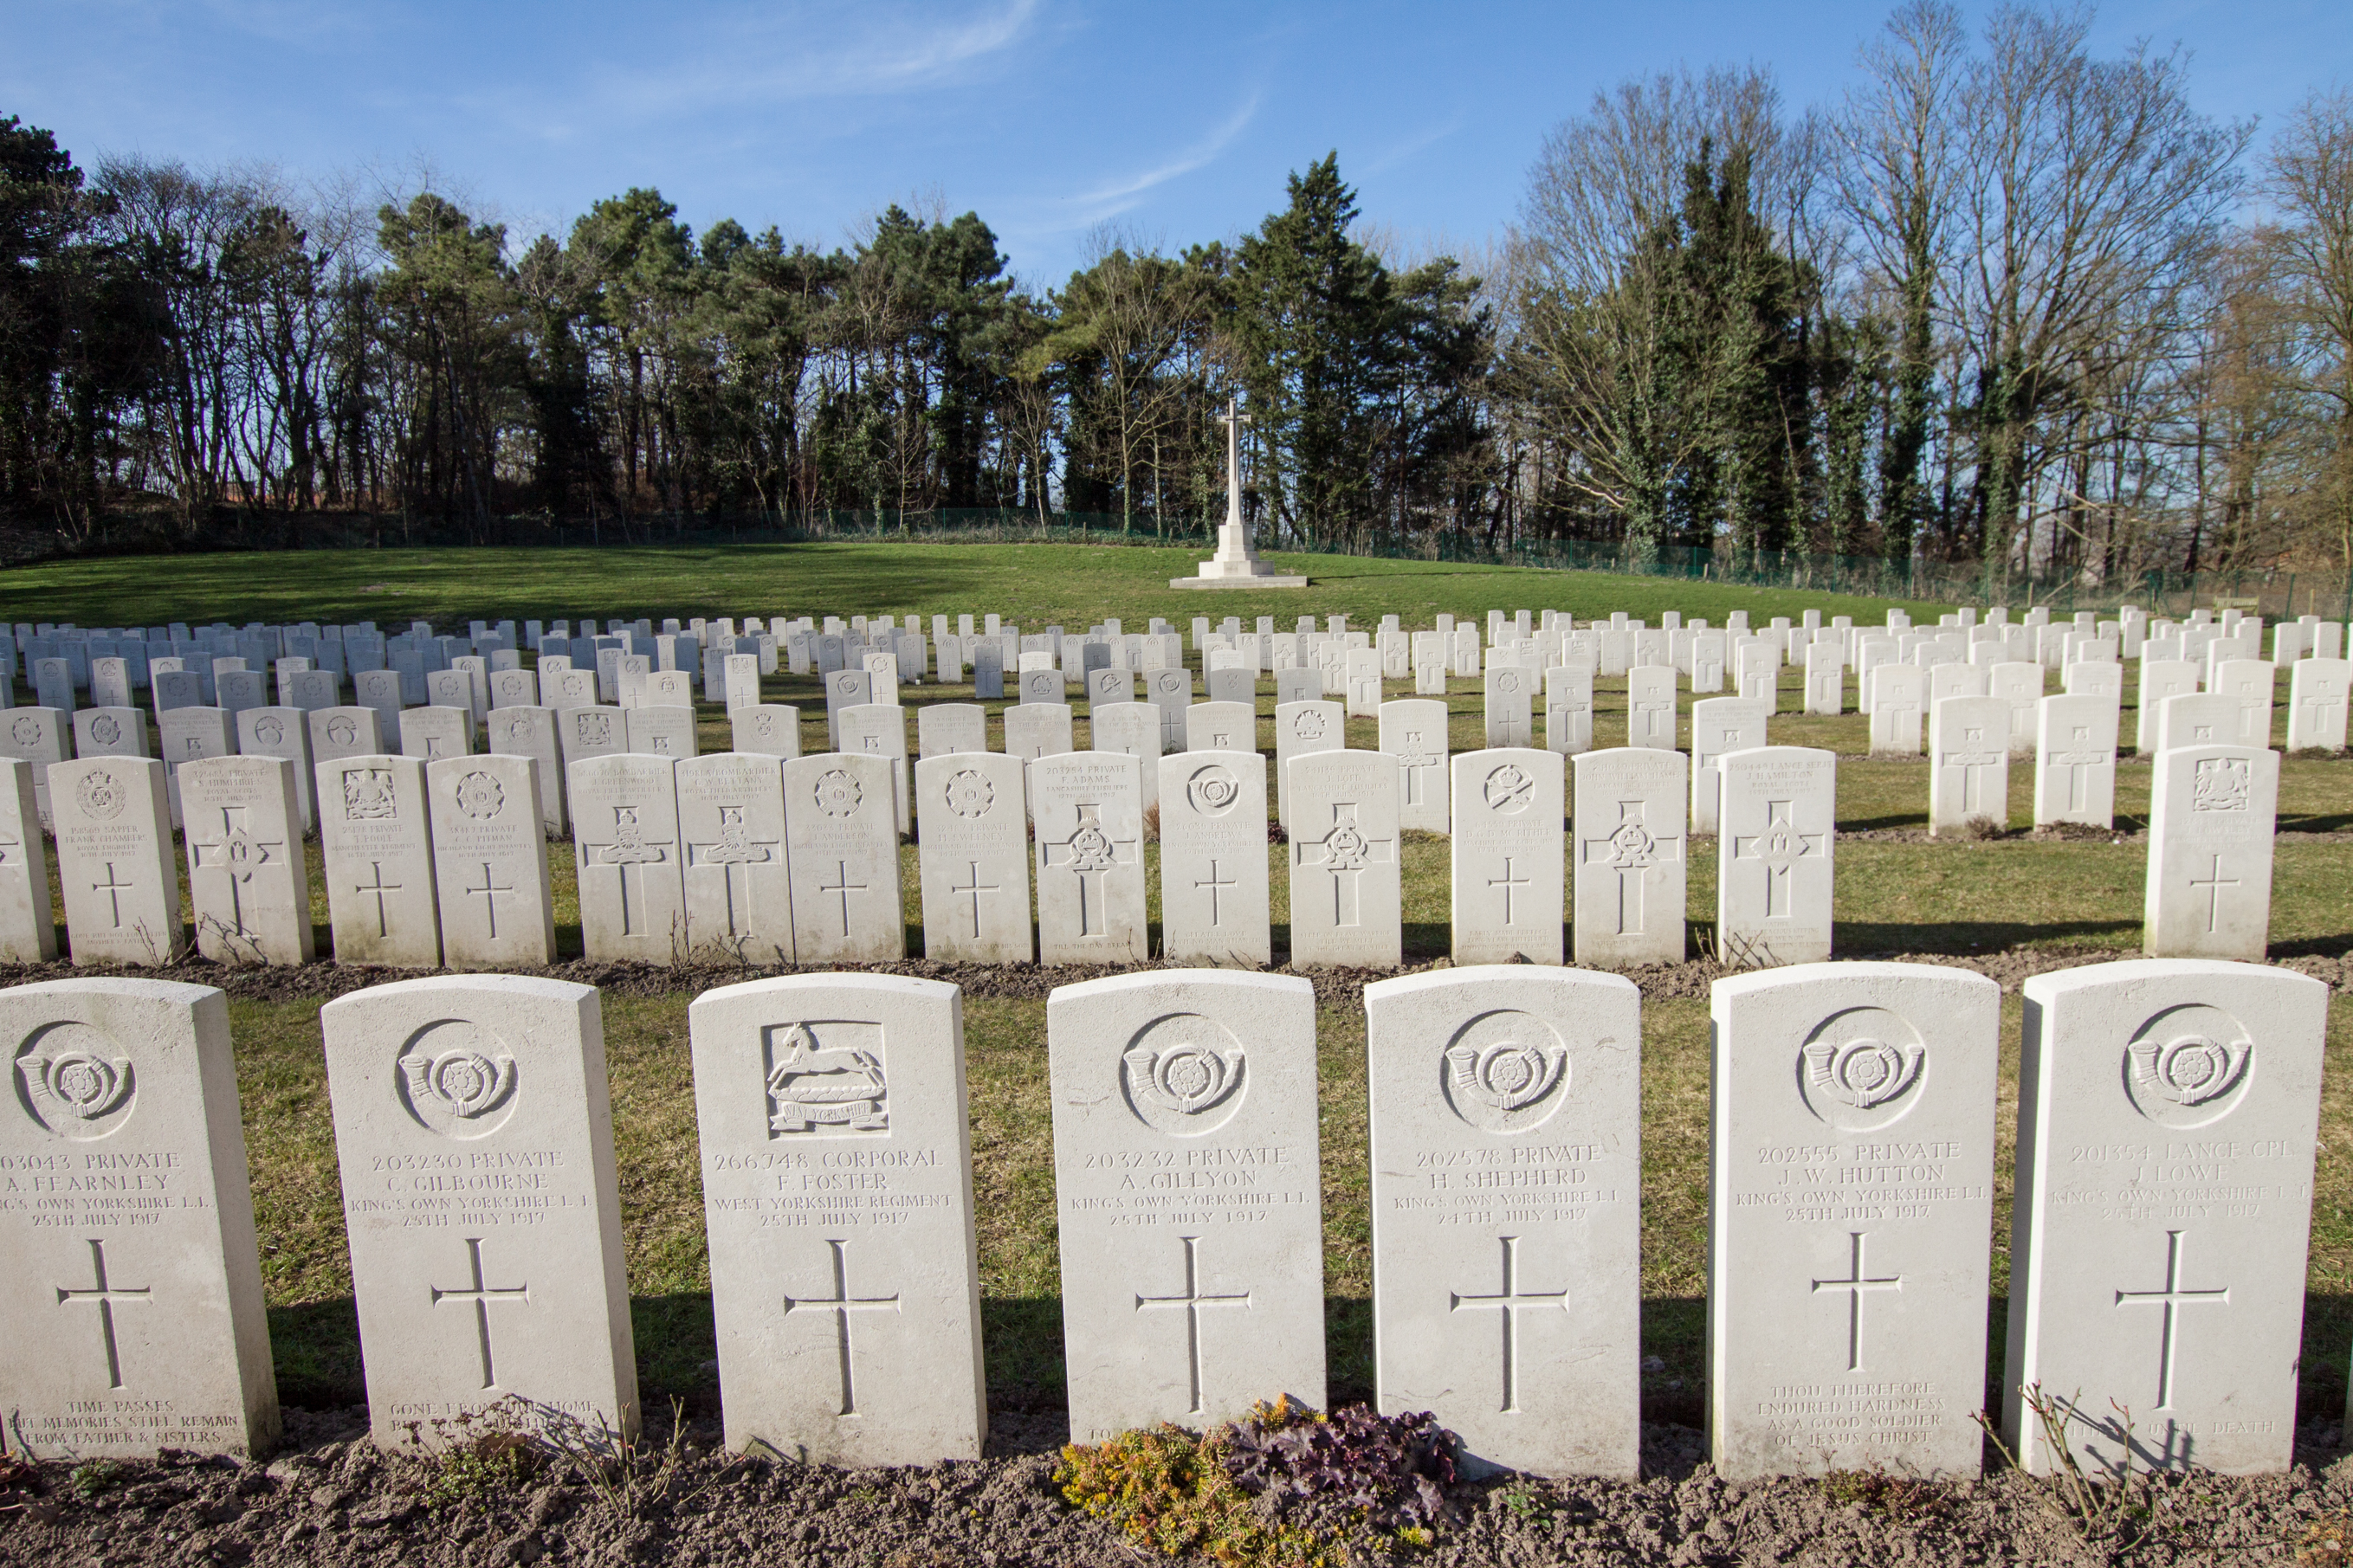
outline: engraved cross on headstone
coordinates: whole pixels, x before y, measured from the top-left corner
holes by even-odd
[[[977,860],[968,861],[968,884],[959,885],[951,880],[950,892],[968,898],[971,926],[970,937],[976,940],[980,933],[980,924],[978,897],[980,893],[1000,891],[1000,884],[979,884]]]
[[[2089,769],[2110,762],[2110,753],[2093,745],[2091,725],[2071,726],[2070,750],[2052,753],[2050,760],[2052,764],[2067,769],[2070,810],[2083,810],[2088,805]]]
[[[2227,1305],[2231,1295],[2228,1288],[2189,1290],[2181,1286],[2184,1232],[2169,1230],[2165,1285],[2156,1291],[2115,1291],[2116,1307],[2156,1305],[2162,1308],[2157,1409],[2170,1408],[2175,1386],[2179,1331],[2177,1310],[2195,1305]]]
[[[1798,861],[1822,858],[1825,835],[1799,833],[1793,820],[1794,800],[1768,800],[1768,824],[1761,835],[1735,837],[1735,859],[1759,862],[1767,875],[1766,919],[1787,919],[1793,913],[1793,879]]]
[[[111,1286],[101,1238],[89,1238],[92,1259],[94,1284],[92,1289],[56,1288],[57,1301],[59,1306],[90,1304],[97,1307],[111,1390],[124,1387],[113,1315],[115,1303],[152,1304],[151,1288],[128,1288]]]
[[[2189,885],[2193,889],[2205,889],[2209,898],[2208,932],[2211,934],[2219,931],[2219,908],[2221,892],[2223,888],[2242,885],[2237,878],[2224,879],[2220,876],[2220,854],[2210,856],[2211,865],[2207,879],[2191,878]]]
[[[1106,935],[1109,929],[1107,902],[1103,889],[1104,879],[1114,866],[1134,862],[1139,841],[1133,838],[1113,838],[1102,823],[1100,803],[1082,803],[1077,805],[1077,823],[1069,837],[1059,843],[1040,843],[1045,866],[1074,871],[1079,880],[1079,936]]]
[[[1848,1372],[1862,1371],[1862,1354],[1864,1292],[1875,1290],[1902,1290],[1903,1276],[1870,1278],[1865,1275],[1864,1258],[1866,1233],[1851,1233],[1851,1276],[1843,1279],[1816,1279],[1811,1282],[1812,1294],[1827,1291],[1845,1291],[1849,1296],[1849,1327]]]
[[[1961,746],[1947,752],[1940,760],[1941,765],[1961,770],[1961,809],[1968,814],[1978,814],[1987,808],[1992,769],[2007,762],[2007,746],[2000,750],[1977,750],[1989,744],[1984,726],[1962,726]]]
[[[1531,885],[1531,879],[1524,876],[1514,878],[1513,863],[1515,857],[1506,855],[1503,877],[1487,879],[1486,885],[1492,888],[1502,888],[1504,902],[1503,922],[1506,925],[1513,923],[1513,893],[1515,889]]]
[[[488,1287],[480,1252],[482,1238],[466,1237],[471,1283],[464,1287],[447,1289],[429,1286],[431,1305],[438,1306],[448,1300],[473,1306],[477,1342],[483,1390],[497,1386],[488,1307],[494,1304],[528,1304],[530,1300],[528,1283],[513,1287]]]
[[[1645,931],[1645,880],[1651,868],[1678,862],[1683,842],[1681,834],[1655,835],[1646,826],[1647,801],[1620,801],[1620,820],[1606,835],[1582,837],[1582,864],[1614,872],[1618,879],[1617,935],[1639,934]]]
[[[623,936],[642,934],[638,919],[632,916],[631,874],[634,869],[639,879],[637,916],[643,916],[642,867],[669,861],[669,846],[644,843],[638,805],[619,805],[614,807],[613,842],[590,846],[591,864],[617,868]]]
[[[787,1316],[797,1310],[828,1311],[833,1316],[839,1378],[839,1415],[846,1416],[858,1415],[854,1390],[850,1315],[854,1312],[900,1311],[899,1293],[875,1298],[854,1298],[849,1294],[846,1273],[846,1239],[829,1239],[833,1294],[828,1298],[784,1298],[783,1310]]]
[[[501,895],[512,896],[517,890],[511,886],[500,886],[495,883],[491,863],[480,863],[483,873],[482,886],[468,886],[463,890],[468,896],[482,896],[485,900],[486,935],[491,939],[496,939],[496,898]]]
[[[376,905],[380,937],[388,936],[388,921],[385,895],[391,891],[402,890],[403,884],[385,884],[382,879],[382,862],[370,861],[374,884],[355,884],[355,892],[374,895]]]
[[[1330,873],[1334,893],[1334,924],[1345,927],[1360,923],[1360,883],[1363,873],[1373,864],[1388,864],[1395,858],[1395,839],[1368,837],[1359,824],[1357,802],[1334,802],[1334,825],[1321,840],[1300,840],[1301,864],[1320,867]]]
[[[776,863],[783,847],[781,841],[750,839],[742,805],[718,805],[719,837],[714,841],[691,842],[685,846],[690,868],[714,866],[722,868],[729,935],[745,934],[751,912],[749,867]]]
[[[1221,924],[1219,897],[1219,889],[1240,886],[1236,879],[1220,879],[1218,860],[1212,858],[1208,879],[1197,879],[1193,884],[1197,889],[1206,888],[1209,890],[1211,905],[1211,922],[1212,926]]]
[[[1406,731],[1401,738],[1405,749],[1396,754],[1402,768],[1405,795],[1403,804],[1407,806],[1419,806],[1426,803],[1425,770],[1444,764],[1444,754],[1425,749],[1420,730]]]
[[[869,885],[862,883],[853,884],[847,882],[847,860],[838,860],[836,879],[829,885],[820,881],[818,890],[822,893],[836,895],[839,899],[842,929],[841,934],[846,938],[850,934],[850,920],[848,908],[848,897],[852,892],[862,893],[869,890]]]
[[[1568,1291],[1534,1292],[1519,1290],[1516,1254],[1517,1237],[1501,1237],[1503,1254],[1502,1291],[1490,1295],[1466,1295],[1450,1291],[1450,1311],[1494,1310],[1500,1312],[1502,1331],[1503,1414],[1518,1412],[1518,1374],[1522,1358],[1519,1353],[1519,1310],[1556,1309],[1567,1312]]]
[[[1216,1295],[1203,1294],[1198,1282],[1198,1247],[1200,1237],[1180,1237],[1185,1251],[1185,1278],[1184,1295],[1153,1299],[1137,1294],[1134,1299],[1136,1310],[1182,1309],[1186,1311],[1189,1392],[1187,1414],[1199,1415],[1203,1408],[1203,1364],[1199,1312],[1205,1309],[1237,1306],[1248,1310],[1251,1304],[1251,1294]]]
[[[134,888],[137,884],[118,879],[114,863],[111,860],[104,862],[108,876],[108,881],[91,883],[92,890],[108,893],[111,905],[111,924],[119,929],[122,924],[120,902],[121,892]]]
[[[246,820],[250,808],[244,806],[222,806],[222,827],[209,842],[192,841],[200,868],[226,871],[231,900],[233,930],[236,934],[248,934],[242,917],[242,892],[260,867],[273,863],[285,848],[284,841],[261,841],[249,837]]]

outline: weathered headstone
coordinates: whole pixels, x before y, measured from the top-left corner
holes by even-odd
[[[1715,1470],[1728,1480],[1884,1468],[1926,1477],[1976,1477],[1984,1440],[1971,1415],[1983,1403],[2000,987],[1986,976],[1942,966],[1844,962],[1722,979],[1712,986],[1714,1155],[1710,1199],[1710,1428]]]
[[[674,761],[668,757],[626,752],[584,759],[570,765],[567,792],[572,812],[576,879],[585,954],[590,958],[670,963],[685,952],[688,940]]]
[[[774,978],[706,991],[689,1010],[725,1441],[736,1452],[755,1442],[800,1461],[857,1467],[978,1459],[987,1426],[960,991],[942,982],[887,975],[828,974]]]
[[[919,756],[924,758],[963,752],[987,752],[987,710],[976,704],[932,704],[917,710],[916,720]]]
[[[452,706],[426,706],[403,710],[398,718],[402,754],[426,762],[471,753],[473,718],[468,710]]]
[[[1721,963],[1742,968],[1826,962],[1831,955],[1837,759],[1834,752],[1800,747],[1765,746],[1724,753],[1716,762],[1722,776],[1717,864],[1717,943]]]
[[[179,774],[193,920],[198,951],[216,963],[295,964],[311,963],[314,952],[308,868],[296,791],[296,763],[286,758],[257,755],[202,759],[184,765]]]
[[[373,1438],[382,1447],[438,1449],[469,1443],[501,1425],[550,1433],[593,1453],[636,1435],[638,1394],[600,1007],[594,987],[529,976],[480,975],[419,979],[371,987],[331,1002],[320,1011]]]
[[[175,869],[164,763],[142,758],[103,757],[49,765],[58,868],[72,960],[77,963],[161,964],[175,959],[183,946],[179,879]]]
[[[1591,1474],[1632,1479],[1640,1462],[1640,992],[1623,977],[1514,965],[1463,968],[1377,982],[1365,988],[1369,1089],[1377,1407],[1387,1415],[1428,1410],[1459,1436],[1471,1461],[1546,1475]]]
[[[1277,706],[1273,718],[1275,740],[1274,771],[1277,793],[1277,819],[1287,829],[1290,825],[1288,764],[1294,757],[1341,749],[1345,745],[1344,705],[1338,702],[1322,700]]]
[[[2039,704],[2034,804],[2035,824],[2067,822],[2105,828],[2112,826],[2119,714],[2116,699],[2111,695],[2071,694],[2044,697]]]
[[[1719,816],[1719,758],[1730,752],[1752,749],[1767,745],[1767,714],[1764,704],[1752,699],[1716,697],[1695,701],[1692,707],[1691,831],[1695,834],[1716,833]]]
[[[797,707],[765,704],[737,708],[730,713],[733,749],[738,752],[762,754],[786,759],[800,756],[799,712]]]
[[[26,963],[51,962],[57,955],[55,923],[49,889],[48,862],[33,783],[34,764],[15,757],[0,757],[0,962]]]
[[[1251,751],[1257,749],[1257,717],[1251,705],[1245,702],[1209,702],[1189,704],[1185,714],[1186,751]]]
[[[1047,1009],[1071,1437],[1084,1444],[1169,1421],[1201,1429],[1240,1417],[1275,1389],[1319,1407],[1324,1397],[1324,1301],[1313,984],[1295,977],[1192,970],[1126,974],[1054,990]]]
[[[1027,963],[1034,959],[1025,802],[1025,768],[1020,758],[983,751],[926,756],[915,764],[915,784],[923,827],[918,844],[925,956],[935,961]]]
[[[568,832],[565,795],[565,777],[557,730],[558,712],[554,709],[536,706],[512,706],[493,710],[485,723],[491,753],[530,758],[534,763],[537,808],[544,836],[559,839]]]
[[[1271,963],[1270,887],[1266,845],[1265,759],[1255,752],[1195,752],[1159,759],[1162,944],[1165,958],[1256,967]]]
[[[423,763],[419,759],[375,754],[341,758],[316,764],[323,876],[328,896],[334,956],[339,963],[435,968],[441,963],[438,900],[428,826]]]
[[[1588,752],[1574,758],[1572,937],[1576,963],[1584,967],[1616,968],[1683,961],[1685,946],[1687,759],[1682,752],[1655,748],[1620,748]]]
[[[1058,702],[1037,702],[1010,705],[1002,713],[1007,754],[1030,762],[1074,751],[1073,711],[1069,705]]]
[[[1292,962],[1294,965],[1396,966],[1402,955],[1400,845],[1398,822],[1399,763],[1385,752],[1340,751],[1302,756],[1291,765],[1295,824],[1289,835],[1289,897]]]
[[[1101,752],[1074,752],[1033,763],[1029,769],[1029,808],[1035,822],[1036,879],[1039,916],[1039,960],[1042,963],[1140,962],[1148,956],[1142,819],[1141,761]]]
[[[2007,827],[2010,705],[1999,697],[1950,697],[1932,705],[1929,732],[1931,773],[1929,830],[1932,835],[1955,831],[1982,818],[1998,829]]]
[[[2151,1468],[2238,1475],[2285,1470],[2292,1458],[2328,986],[2280,967],[2181,960],[2094,964],[2026,980],[2003,1420],[2006,1440],[2030,1474],[2049,1474],[2062,1464],[2020,1390],[2031,1387],[2052,1404],[2077,1464],[2095,1477]]]
[[[2264,747],[2184,746],[2162,751],[2154,759],[2145,893],[2143,952],[2151,958],[2202,958],[2260,961],[2266,955],[2280,756]]]
[[[698,755],[698,743],[693,708],[676,704],[645,704],[622,710],[621,721],[628,752],[659,756],[676,761]]]
[[[0,1190],[20,1194],[0,1204],[0,1320],[8,1323],[6,1353],[0,1356],[0,1403],[17,1457],[87,1461],[157,1456],[164,1449],[260,1457],[277,1442],[280,1419],[226,998],[215,988],[132,978],[85,978],[0,989],[0,1033],[10,1044],[10,1092],[0,1118]]]
[[[126,706],[83,708],[71,715],[76,757],[86,758],[106,756],[144,757],[150,755],[145,716],[140,709]]]
[[[1647,666],[1631,668],[1627,672],[1629,748],[1673,750],[1676,742],[1676,673],[1671,667]]]
[[[880,756],[846,752],[796,758],[782,764],[797,963],[805,966],[838,962],[892,962],[906,956],[891,763]]]
[[[427,764],[426,780],[445,965],[453,969],[536,968],[554,963],[555,946],[550,876],[533,758],[510,754],[443,758]]]
[[[305,715],[313,771],[319,763],[352,756],[383,754],[385,748],[380,717],[373,708],[343,707],[316,710]],[[312,801],[317,802],[314,786]]]
[[[1555,752],[1525,748],[1493,748],[1451,758],[1451,957],[1457,965],[1525,962],[1557,965],[1563,958],[1565,759]]]

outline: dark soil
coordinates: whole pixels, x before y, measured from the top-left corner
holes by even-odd
[[[359,1436],[361,1411],[289,1413],[288,1447],[265,1465],[183,1457],[73,1471],[59,1463],[0,1474],[0,1563],[142,1568],[178,1565],[655,1563],[895,1568],[1138,1563],[1162,1560],[1066,1504],[1052,1487],[1052,1423],[1000,1434],[982,1461],[855,1472],[719,1452],[715,1423],[650,1434],[625,1475],[591,1479],[566,1459],[539,1455],[519,1475],[470,1471],[460,1464],[383,1454]],[[1883,1472],[1733,1486],[1704,1465],[1702,1435],[1684,1426],[1646,1426],[1642,1481],[1491,1479],[1455,1488],[1431,1547],[1362,1541],[1348,1561],[1392,1565],[1902,1563],[1906,1564],[2337,1564],[2353,1517],[2353,1467],[2327,1446],[2300,1447],[2291,1473],[2247,1479],[2195,1475],[2149,1484],[2088,1523],[2070,1513],[2053,1488],[1995,1468],[1978,1483],[1926,1483]]]

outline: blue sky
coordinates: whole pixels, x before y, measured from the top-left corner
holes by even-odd
[[[1171,248],[1249,229],[1281,201],[1285,174],[1335,148],[1366,216],[1413,247],[1482,245],[1511,221],[1543,132],[1620,79],[1683,64],[1767,64],[1793,103],[1831,100],[1852,80],[1856,46],[1884,20],[1886,4],[1339,5],[1302,0],[1087,6],[1066,0],[866,0],[858,4],[471,0],[0,0],[0,110],[51,129],[85,163],[107,152],[273,166],[297,181],[356,178],[362,189],[414,189],[417,171],[520,235],[565,228],[589,203],[634,184],[657,185],[698,230],[723,216],[829,247],[892,200],[979,211],[1025,280],[1059,284],[1105,223]],[[2105,53],[2141,37],[2193,50],[2192,90],[2209,113],[2274,121],[2315,85],[2353,83],[2353,5],[2342,0],[2223,4],[2146,0],[2101,9],[2094,36]]]

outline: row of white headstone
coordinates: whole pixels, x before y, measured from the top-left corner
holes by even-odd
[[[2038,1473],[2058,1461],[2021,1390],[2049,1397],[2067,1445],[2088,1468],[2278,1471],[2291,1458],[2327,986],[2284,969],[2143,960],[2066,971],[2027,981],[2002,1419],[2011,1447]],[[1937,966],[1810,964],[1715,985],[1707,1400],[1715,1463],[1727,1479],[1865,1468],[1954,1478],[1979,1468],[1997,1130],[2000,988],[1986,977]],[[1511,964],[1417,974],[1366,987],[1375,1374],[1382,1411],[1432,1410],[1476,1461],[1542,1473],[1633,1477],[1639,1461],[1641,1274],[1640,994],[1623,977]],[[820,973],[712,990],[689,1013],[725,1440],[846,1466],[976,1458],[987,1427],[960,991],[923,979]],[[526,976],[470,976],[385,984],[327,1004],[320,1016],[373,1433],[382,1445],[438,1447],[504,1420],[608,1444],[636,1429],[638,1398],[597,992]],[[225,996],[208,987],[103,978],[0,991],[15,1087],[0,1139],[0,1394],[15,1438],[40,1456],[266,1450],[280,1426]],[[1071,1435],[1082,1443],[1166,1421],[1204,1427],[1281,1392],[1323,1403],[1325,1350],[1314,990],[1295,977],[1181,969],[1109,978],[1053,992],[1047,1037]]]

